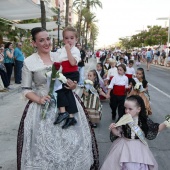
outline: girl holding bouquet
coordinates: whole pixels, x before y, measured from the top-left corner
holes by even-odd
[[[170,125],[169,118],[161,124],[155,123],[147,117],[146,111],[143,100],[140,96],[133,95],[127,98],[126,98],[124,106],[125,108],[125,115],[117,123],[113,123],[109,126],[109,130],[110,130],[112,135],[111,137],[113,143],[109,152],[100,170],[158,170],[158,165],[148,146],[146,139],[152,140],[156,138],[159,132],[160,132]],[[126,120],[130,116],[132,120]]]
[[[99,94],[105,97],[106,97],[106,95],[100,87],[99,80],[96,70],[92,70],[88,72],[88,80],[85,80],[85,86],[83,90],[82,99],[89,116],[90,119],[92,123],[94,128],[98,127],[97,126],[97,123],[99,123],[101,118],[102,106],[100,101]]]
[[[151,109],[149,100],[148,87],[148,83],[146,79],[145,80],[145,76],[144,69],[142,68],[138,68],[136,72],[136,78],[133,78],[130,83],[130,84],[132,88],[131,92],[127,95],[129,96],[133,95],[137,95],[141,96],[144,101],[147,113],[147,114],[151,115],[152,114],[152,110]]]

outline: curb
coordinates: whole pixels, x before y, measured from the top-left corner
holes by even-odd
[[[170,67],[169,67],[158,65],[151,64],[151,66],[156,67],[158,67],[164,69],[170,70]]]

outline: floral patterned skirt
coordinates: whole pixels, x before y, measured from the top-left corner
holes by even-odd
[[[99,164],[98,150],[94,132],[91,127],[91,124],[88,118],[87,111],[83,108],[85,108],[79,97],[75,94],[76,101],[78,108],[79,112],[74,115],[77,120],[77,124],[68,128],[63,130],[61,127],[62,123],[58,125],[53,125],[56,116],[55,109],[52,105],[47,114],[46,119],[42,121],[41,112],[42,114],[41,106],[35,103],[29,101],[25,108],[20,124],[18,132],[17,147],[17,170],[35,170],[39,169],[44,170],[81,170],[98,170]]]

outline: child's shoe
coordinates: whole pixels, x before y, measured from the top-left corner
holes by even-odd
[[[69,117],[69,113],[67,112],[63,112],[65,113],[59,113],[59,114],[54,123],[54,125],[61,123],[61,122]]]
[[[64,129],[68,128],[68,127],[76,124],[77,122],[75,118],[73,117],[69,117],[68,119],[67,117],[65,124],[61,127]]]

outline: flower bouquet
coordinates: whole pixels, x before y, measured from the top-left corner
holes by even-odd
[[[84,84],[86,92],[88,92],[93,86],[93,82],[90,80],[88,79],[84,81]]]
[[[165,124],[167,128],[170,128],[170,115],[166,115],[165,118],[164,124]]]
[[[67,79],[66,78],[62,73],[57,72],[56,74],[56,78],[58,78],[58,80],[62,83],[67,83]]]
[[[49,107],[51,102],[54,101],[56,105],[56,100],[54,94],[53,95],[54,91],[56,91],[57,88],[55,87],[57,83],[56,82],[56,77],[61,83],[59,84],[63,83],[66,83],[67,81],[66,77],[61,73],[59,73],[60,65],[60,63],[56,63],[56,61],[52,66],[52,71],[46,73],[46,76],[49,77],[50,77],[49,89],[49,93],[48,94],[51,98],[50,102],[46,101],[47,102],[43,105],[42,110],[42,118],[45,119],[47,111]]]
[[[141,82],[137,82],[135,86],[134,85],[134,90],[136,90],[140,92],[143,92],[144,91],[143,86]]]

